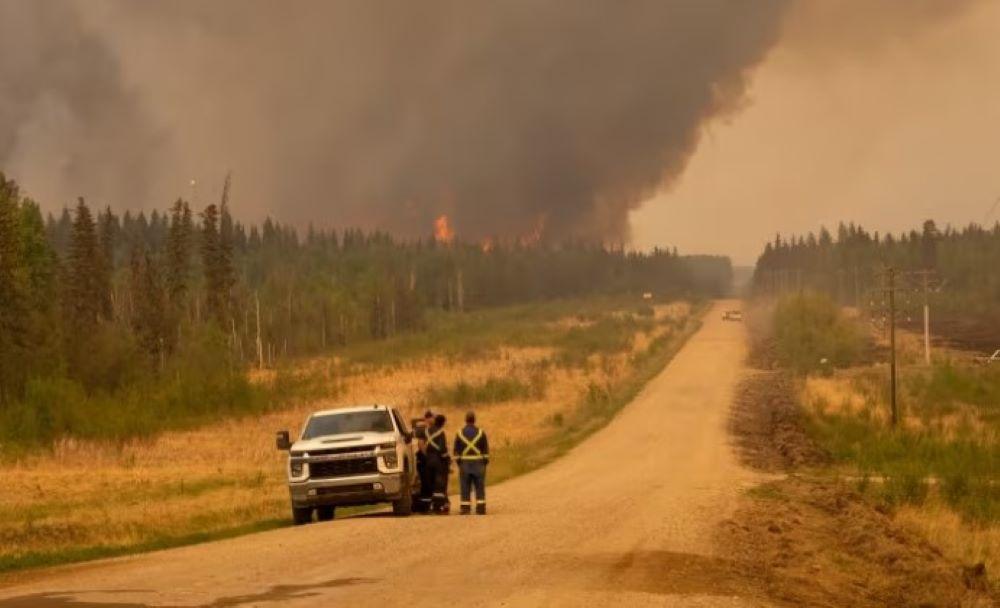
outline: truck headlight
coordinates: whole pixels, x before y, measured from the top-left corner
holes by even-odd
[[[289,468],[290,476],[294,478],[301,477],[303,476],[305,469],[305,463],[301,461],[290,461]]]
[[[398,465],[398,459],[397,455],[395,451],[385,452],[381,455],[387,468],[396,468]]]

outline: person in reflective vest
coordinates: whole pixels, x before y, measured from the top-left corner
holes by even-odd
[[[415,435],[418,441],[417,462],[417,469],[420,480],[419,492],[414,511],[425,514],[431,510],[434,479],[427,465],[427,456],[426,452],[428,431],[434,426],[434,414],[429,410],[424,413],[422,424],[415,427]]]
[[[475,425],[476,417],[474,411],[466,414],[466,426],[456,436],[453,450],[459,465],[460,485],[460,514],[467,514],[471,513],[471,491],[474,487],[476,500],[476,514],[485,514],[486,510],[485,481],[486,470],[489,459],[488,439],[484,431]]]
[[[445,514],[449,509],[447,494],[448,474],[450,463],[445,428],[446,416],[439,414],[434,419],[434,425],[428,429],[427,434],[425,450],[427,474],[433,481],[431,506],[434,513]]]

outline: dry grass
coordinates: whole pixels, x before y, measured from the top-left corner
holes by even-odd
[[[801,400],[810,410],[822,414],[831,414],[854,415],[864,410],[867,406],[864,396],[856,390],[850,378],[841,373],[830,377],[821,377],[811,376],[806,378],[802,391]]]
[[[906,391],[909,385],[901,383],[901,430],[895,434],[888,432],[889,412],[883,396],[886,370],[880,366],[875,368],[856,368],[838,372],[830,377],[808,377],[802,385],[801,400],[807,411],[822,419],[845,421],[845,429],[863,420],[865,425],[883,430],[867,438],[853,433],[840,443],[851,452],[867,445],[867,454],[846,457],[849,462],[857,459],[861,468],[876,476],[869,489],[874,498],[892,496],[896,521],[917,530],[946,555],[965,564],[985,563],[987,574],[994,582],[1000,582],[1000,522],[988,516],[971,516],[986,510],[967,507],[988,503],[985,486],[975,485],[968,489],[969,498],[951,505],[944,500],[949,484],[981,478],[983,474],[972,471],[957,475],[964,470],[960,458],[971,440],[985,446],[996,445],[997,436],[996,420],[986,420],[983,406],[963,403],[951,404],[948,410],[925,412]],[[934,442],[934,447],[919,451],[916,439],[907,444],[905,457],[897,448],[875,446],[873,442],[891,443],[900,436],[906,436]],[[928,467],[953,471],[943,476],[937,472],[928,472]],[[852,476],[856,471],[848,464],[843,472]],[[931,454],[939,460],[929,464]]]
[[[514,454],[560,430],[561,421],[571,419],[591,385],[610,385],[629,374],[634,352],[593,355],[582,366],[551,366],[554,348],[508,346],[470,358],[422,357],[393,366],[352,368],[342,360],[317,358],[304,362],[302,369],[327,387],[329,396],[316,400],[288,403],[284,409],[258,417],[227,420],[195,430],[165,433],[153,439],[117,444],[63,440],[48,453],[5,465],[0,471],[0,569],[20,567],[27,563],[63,561],[72,557],[59,557],[80,549],[140,547],[196,533],[213,534],[269,520],[288,519],[288,499],[284,479],[284,457],[273,446],[274,432],[284,428],[296,433],[310,411],[356,403],[397,404],[409,418],[421,415],[420,396],[428,387],[461,381],[476,382],[499,376],[525,377],[543,373],[547,384],[543,398],[474,406],[491,439],[495,458],[502,461],[506,452]],[[666,306],[653,333],[662,335],[691,312],[690,306]],[[445,405],[434,409],[448,416],[452,430],[458,427],[466,408]],[[255,382],[272,381],[267,370],[255,373]],[[560,323],[568,330],[580,325],[571,320]],[[641,345],[646,349],[651,338],[646,336]]]
[[[905,506],[897,510],[896,517],[897,521],[918,531],[946,555],[966,564],[985,563],[987,575],[995,582],[1000,582],[1000,526],[970,526],[956,513],[945,505],[935,501],[919,507]]]

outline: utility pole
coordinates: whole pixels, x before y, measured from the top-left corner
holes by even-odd
[[[930,345],[930,321],[929,298],[929,271],[925,271],[921,272],[923,280],[923,299],[924,343],[925,365],[931,366]]]
[[[893,429],[897,428],[898,420],[897,397],[897,374],[896,351],[896,330],[895,283],[895,269],[891,267],[887,269],[888,285],[889,311],[890,355],[890,391],[891,413],[891,421]]]
[[[259,369],[263,369],[264,365],[263,350],[263,346],[261,337],[260,320],[260,309],[259,294],[255,291],[256,315],[256,343],[258,359],[258,365]]]

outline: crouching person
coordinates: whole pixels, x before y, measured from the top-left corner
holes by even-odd
[[[459,466],[460,496],[460,513],[466,515],[471,513],[471,493],[475,489],[476,507],[476,514],[485,514],[486,510],[485,480],[486,470],[489,458],[488,439],[484,431],[476,426],[476,418],[473,411],[466,414],[466,426],[457,433],[453,450]]]

